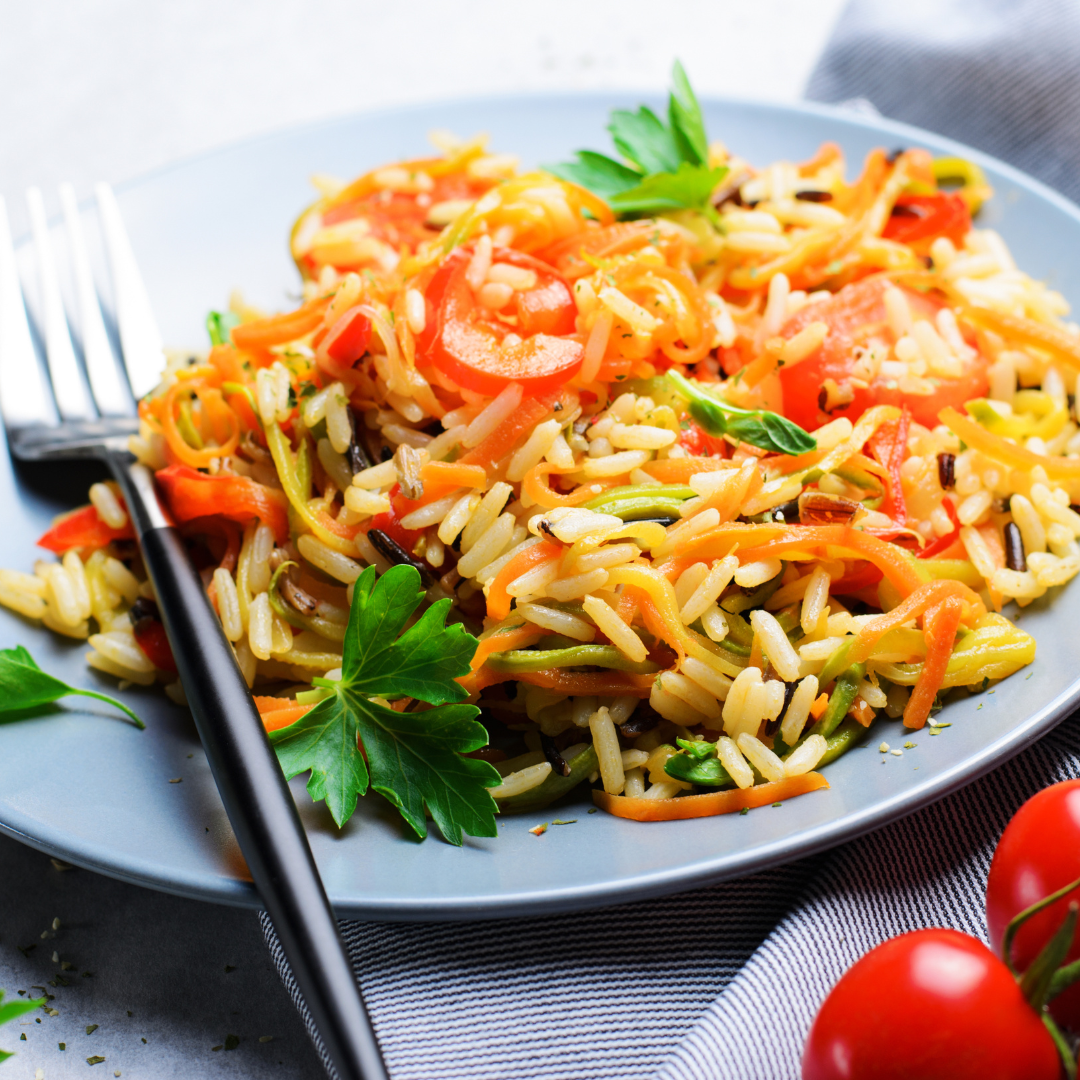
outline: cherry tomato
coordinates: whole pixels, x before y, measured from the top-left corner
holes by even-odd
[[[986,907],[991,946],[1000,954],[1005,929],[1013,916],[1080,877],[1080,779],[1058,783],[1039,792],[1023,805],[1006,828],[994,854],[988,881]],[[1017,933],[1013,946],[1012,959],[1018,970],[1025,970],[1064,921],[1070,898],[1064,898],[1028,920]],[[1080,984],[1076,984],[1050,1001],[1050,1012],[1060,1023],[1080,1034]],[[1065,962],[1080,959],[1080,933],[1076,935]]]
[[[560,387],[579,370],[585,353],[581,343],[565,336],[574,332],[577,310],[568,283],[549,266],[536,259],[510,249],[498,248],[493,251],[493,263],[505,263],[535,272],[537,281],[532,289],[515,291],[502,314],[513,317],[510,323],[480,305],[465,276],[473,250],[464,247],[452,253],[434,275],[426,291],[427,315],[425,331],[418,340],[419,351],[460,386],[483,394],[496,395],[511,381],[522,383],[527,393],[534,395]],[[518,340],[506,342],[511,333]]]
[[[930,394],[908,394],[901,392],[895,380],[878,375],[866,388],[850,383],[856,359],[855,349],[887,322],[882,296],[887,283],[878,277],[846,286],[833,296],[805,306],[789,320],[781,332],[787,339],[812,322],[823,321],[831,328],[820,349],[796,365],[779,369],[784,396],[784,414],[810,432],[841,415],[856,421],[868,407],[879,403],[907,407],[915,421],[929,428],[937,427],[939,411],[949,405],[962,410],[964,402],[987,394],[986,360],[979,355],[965,362],[965,370],[957,377],[926,376],[933,389]],[[850,389],[851,401],[827,414],[819,406],[818,398],[826,378]],[[933,318],[941,305],[920,294],[905,289],[914,318]]]
[[[72,548],[82,547],[94,549],[104,547],[114,540],[134,538],[134,530],[129,520],[122,529],[113,529],[101,519],[93,505],[88,505],[66,515],[59,520],[37,541],[37,545],[62,555]]]
[[[1006,966],[979,941],[952,929],[929,929],[909,933],[885,942],[860,959],[838,982],[822,1006],[809,1033],[802,1062],[802,1080],[1059,1080],[1060,1062],[1055,1043]]]
[[[902,195],[897,199],[894,210],[882,233],[884,238],[909,245],[920,253],[925,253],[936,238],[945,236],[959,247],[972,226],[970,213],[964,200],[956,194],[942,192],[931,195]]]

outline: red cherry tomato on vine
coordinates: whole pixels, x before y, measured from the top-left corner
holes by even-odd
[[[1080,877],[1080,779],[1058,783],[1039,792],[1021,807],[1005,830],[995,852],[989,873],[986,906],[991,945],[1000,954],[1004,934],[1010,920],[1028,907]],[[1012,961],[1019,971],[1026,969],[1062,924],[1071,899],[1080,899],[1080,891],[1059,901],[1026,921],[1013,940]],[[1080,984],[1075,984],[1050,1001],[1050,1013],[1063,1025],[1080,1034]],[[1076,934],[1065,963],[1080,959],[1080,933]]]
[[[883,943],[858,961],[835,986],[818,1013],[807,1040],[802,1063],[802,1080],[1059,1080],[1060,1060],[1053,1040],[1006,966],[979,941],[952,929],[930,929],[909,933]]]
[[[462,388],[496,396],[509,382],[519,382],[531,396],[559,388],[578,371],[585,356],[582,344],[565,336],[574,333],[577,309],[568,283],[547,264],[511,249],[495,248],[492,263],[504,263],[535,272],[537,282],[532,288],[515,291],[500,313],[482,307],[465,277],[473,251],[463,247],[450,255],[433,277],[426,291],[427,320],[424,333],[418,338],[419,351]],[[512,333],[518,340],[506,341]]]
[[[910,245],[921,253],[925,253],[935,239],[942,236],[946,237],[959,247],[972,226],[970,213],[966,204],[958,195],[942,192],[930,195],[901,195],[896,201],[895,208],[882,233],[883,238]]]
[[[844,415],[855,422],[867,408],[877,404],[906,406],[915,421],[931,429],[938,425],[938,412],[950,405],[962,411],[964,402],[987,394],[986,360],[978,355],[964,362],[964,371],[956,377],[926,376],[932,390],[929,394],[902,393],[895,378],[878,375],[866,386],[850,382],[856,360],[856,347],[887,324],[883,295],[887,283],[876,277],[846,286],[833,296],[803,307],[785,325],[781,334],[788,339],[814,321],[828,324],[830,331],[821,347],[805,359],[792,366],[779,369],[785,416],[811,432],[830,420]],[[850,390],[851,402],[826,414],[819,406],[819,395],[827,378]],[[941,305],[917,293],[905,290],[914,319],[934,318]]]

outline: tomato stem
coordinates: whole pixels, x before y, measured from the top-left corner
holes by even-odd
[[[1048,1013],[1043,1013],[1041,1018],[1058,1051],[1067,1080],[1077,1080],[1077,1064],[1068,1041]]]
[[[1014,975],[1019,977],[1019,973],[1012,961],[1012,946],[1016,935],[1020,929],[1029,919],[1065,896],[1080,886],[1080,877],[1062,888],[1051,894],[1017,914],[1009,923],[1004,933],[1002,947],[1002,955],[1007,965]]]
[[[1080,959],[1072,963],[1059,968],[1053,975],[1046,999],[1050,1000],[1080,980]]]
[[[1041,1011],[1047,1000],[1049,990],[1055,973],[1063,962],[1071,944],[1076,927],[1080,905],[1075,900],[1069,904],[1068,914],[1059,928],[1024,973],[1020,980],[1020,988],[1025,997],[1037,1011]]]

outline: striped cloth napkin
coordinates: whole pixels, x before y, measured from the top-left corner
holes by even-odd
[[[744,879],[661,900],[553,917],[446,925],[387,925],[346,922],[341,927],[393,1080],[797,1080],[802,1043],[818,1006],[842,972],[867,950],[896,934],[924,926],[949,926],[986,939],[982,896],[996,838],[1019,805],[1042,786],[1080,775],[1080,712],[1037,744],[984,779],[922,811],[825,855]],[[882,113],[955,137],[1011,162],[1076,199],[1080,189],[1080,6],[1067,0],[855,0],[844,12],[808,86],[808,97],[825,102],[867,99]],[[307,1013],[268,919],[262,924],[275,964],[306,1021]]]

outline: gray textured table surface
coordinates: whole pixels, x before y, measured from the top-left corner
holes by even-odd
[[[529,90],[665,87],[673,57],[681,57],[699,92],[784,101],[797,99],[841,5],[841,0],[718,0],[668,3],[657,21],[655,4],[638,0],[612,5],[550,0],[543,6],[472,0],[449,7],[424,0],[395,5],[340,0],[153,3],[113,0],[80,5],[71,0],[0,0],[0,192],[8,201],[16,235],[27,229],[21,194],[26,185],[72,181],[82,196],[98,178],[116,182],[240,138],[332,115],[412,101]],[[175,899],[78,870],[58,871],[47,857],[0,837],[0,986],[11,992],[45,986],[59,1015],[26,1017],[0,1030],[0,1045],[19,1055],[1,1066],[3,1077],[56,1080],[86,1075],[88,1056],[104,1055],[99,1075],[137,1078],[268,1077],[316,1078],[322,1075],[302,1027],[271,966],[253,913]],[[235,1050],[224,1049],[229,1034],[240,1038]]]

